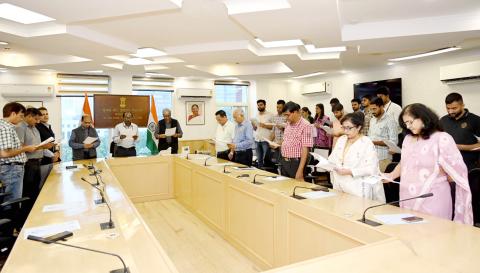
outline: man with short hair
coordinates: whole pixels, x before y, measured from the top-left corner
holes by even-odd
[[[333,98],[329,101],[329,105],[330,103],[332,110],[334,106],[334,105],[339,104],[340,104],[340,100],[339,102],[338,98]],[[333,110],[332,111],[333,113]]]
[[[92,126],[92,118],[88,115],[84,115],[81,119],[81,125],[72,131],[69,141],[69,145],[72,149],[72,159],[73,161],[85,159],[93,159],[97,157],[96,149],[100,144],[100,140],[96,131]],[[84,143],[88,136],[97,139],[92,143]]]
[[[46,179],[50,173],[53,167],[54,162],[60,161],[60,154],[55,145],[48,150],[44,150],[44,154],[42,159],[40,168],[41,176],[40,188],[42,187]],[[40,134],[41,141],[44,141],[51,137],[55,139],[55,135],[49,123],[49,115],[48,111],[45,107],[41,107],[37,109],[41,112],[40,122],[35,125]]]
[[[136,156],[136,152],[135,143],[139,140],[138,127],[135,123],[132,122],[133,116],[131,112],[127,111],[122,114],[123,122],[116,125],[114,129],[113,136],[113,140],[116,146],[113,157],[125,157]]]
[[[337,139],[344,134],[344,132],[342,128],[340,120],[344,117],[346,113],[345,113],[343,105],[341,103],[337,103],[332,107],[332,111],[334,115],[335,119],[332,122],[332,137],[333,135],[332,149],[335,145]]]
[[[376,95],[382,99],[384,106],[384,112],[388,115],[390,115],[395,122],[397,126],[397,133],[401,132],[401,128],[399,124],[399,117],[402,110],[401,106],[395,103],[390,100],[390,92],[389,88],[385,86],[380,86],[376,91]]]
[[[360,99],[355,98],[351,100],[351,105],[353,112],[361,112],[361,103]]]
[[[384,109],[384,103],[381,98],[377,97],[372,100],[370,106],[372,113],[374,117],[370,121],[370,126],[368,135],[372,141],[375,146],[377,152],[377,156],[379,161],[379,167],[381,172],[384,172],[388,164],[392,163],[392,156],[389,152],[389,148],[384,141],[388,140],[397,145],[398,140],[397,125],[393,119],[392,116],[387,114]]]
[[[277,103],[276,109],[278,114],[272,117],[272,121],[275,125],[273,127],[270,139],[271,140],[277,144],[281,146],[281,145],[283,141],[284,132],[286,125],[287,120],[283,113],[285,105],[285,101],[283,100],[278,100]],[[279,164],[281,155],[280,147],[274,147],[270,146],[270,147],[273,151],[273,158],[277,161],[275,162]]]
[[[171,117],[171,110],[167,108],[162,110],[163,119],[158,121],[158,125],[156,129],[155,136],[158,140],[158,151],[166,150],[171,147],[171,154],[178,154],[178,139],[183,137],[183,133],[180,124],[177,120]],[[172,128],[176,128],[175,132],[172,136],[168,136],[165,134],[166,130]]]
[[[15,130],[15,125],[19,124],[24,118],[24,114],[26,110],[24,106],[15,102],[9,102],[3,108],[3,119],[0,120],[0,178],[5,188],[4,192],[8,195],[4,196],[4,201],[8,201],[14,199],[22,197],[24,170],[24,165],[27,160],[25,152],[34,152],[37,148],[33,145],[28,145],[22,146]]]
[[[232,143],[233,141],[235,130],[235,125],[229,121],[225,111],[223,110],[218,110],[215,114],[216,121],[218,123],[215,136],[215,145],[216,153],[217,157],[225,160],[229,160],[228,155],[230,151],[227,144]]]
[[[251,123],[245,119],[244,113],[242,109],[235,109],[233,113],[233,118],[236,123],[233,141],[233,143],[226,144],[230,150],[228,158],[233,161],[244,165],[251,166],[252,164],[252,159],[253,155],[252,148],[254,144],[253,131],[253,127]]]
[[[363,96],[362,95],[361,103],[363,107],[364,119],[364,125],[361,130],[361,132],[364,136],[368,136],[369,126],[370,121],[373,117],[372,110],[371,112],[370,105],[372,100],[372,96],[368,94]]]
[[[40,164],[44,154],[43,149],[50,149],[55,145],[52,143],[45,144],[44,146],[38,147],[41,142],[40,133],[36,127],[39,122],[42,115],[38,109],[34,108],[28,108],[25,112],[25,116],[24,121],[17,124],[15,129],[20,142],[25,146],[36,146],[37,150],[30,152],[26,152],[27,159],[28,159],[25,165],[23,181],[23,190],[22,197],[29,197],[31,201],[30,206],[32,206],[38,196],[40,189],[41,177],[40,168]]]
[[[270,156],[270,150],[268,142],[264,140],[270,138],[271,130],[274,127],[270,124],[272,123],[273,114],[267,111],[266,110],[266,101],[262,99],[257,100],[257,105],[258,113],[256,117],[252,122],[253,129],[255,130],[255,134],[256,152],[258,168],[263,168],[265,159]]]
[[[287,125],[284,134],[284,139],[281,148],[282,159],[281,162],[281,173],[286,176],[300,180],[304,179],[305,166],[306,166],[308,160],[310,149],[313,145],[312,128],[308,121],[303,119],[300,113],[300,106],[294,102],[290,101],[284,105],[285,106],[283,115],[287,118]]]

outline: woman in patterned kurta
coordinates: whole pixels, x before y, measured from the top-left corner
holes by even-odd
[[[427,193],[434,193],[432,197],[401,202],[401,207],[410,209],[447,219],[452,219],[452,201],[449,180],[455,181],[456,187],[455,210],[454,221],[472,225],[473,221],[471,201],[471,194],[468,181],[467,169],[460,153],[452,137],[441,130],[437,115],[423,104],[411,104],[404,108],[399,118],[402,128],[406,129],[408,134],[403,142],[402,147],[401,161],[392,173],[386,174],[391,180],[401,176],[400,191],[400,199],[410,198]]]
[[[330,126],[331,123],[329,117],[325,115],[323,103],[322,105],[321,103],[316,105],[316,112],[314,124],[317,133],[315,138],[314,139],[314,147],[323,148],[330,148],[331,146],[331,136],[327,134],[325,130],[321,127],[326,126]]]

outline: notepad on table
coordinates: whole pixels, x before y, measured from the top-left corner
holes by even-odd
[[[311,192],[306,192],[298,194],[295,194],[304,197],[307,199],[319,199],[335,196],[336,194],[332,192],[316,191],[309,191]]]

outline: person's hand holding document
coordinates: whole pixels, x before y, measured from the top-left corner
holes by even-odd
[[[99,138],[95,137],[87,137],[83,142],[83,144],[92,144]]]
[[[383,141],[387,146],[391,152],[392,151],[394,153],[401,153],[401,148],[399,148],[396,144],[389,140],[383,140]]]
[[[333,133],[333,129],[331,127],[324,125],[320,128],[323,129],[327,134],[332,135]]]
[[[268,139],[264,137],[263,139],[269,144],[269,146],[275,149],[279,147],[280,147],[280,145],[272,141],[271,141]]]
[[[38,149],[49,149],[51,148],[56,144],[52,143],[56,140],[52,137],[49,137],[49,138],[39,144],[35,146]]]
[[[312,152],[309,153],[316,159],[320,162],[315,166],[324,169],[327,171],[333,171],[337,166],[334,164],[330,162],[324,157],[316,153]]]
[[[176,127],[172,127],[174,128],[167,128],[165,131],[165,135],[168,137],[174,136],[176,132]]]

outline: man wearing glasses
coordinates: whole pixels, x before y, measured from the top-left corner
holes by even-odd
[[[373,117],[370,121],[368,135],[374,144],[376,149],[379,162],[380,171],[384,172],[388,164],[392,162],[392,156],[389,152],[389,148],[384,141],[388,140],[396,144],[398,143],[397,125],[392,116],[387,114],[384,109],[384,103],[382,99],[376,96],[371,102],[370,107]]]
[[[311,125],[304,119],[302,117],[300,113],[300,105],[299,105],[291,101],[286,103],[284,109],[284,115],[287,120],[287,125],[284,132],[284,137],[281,149],[282,158],[281,163],[281,171],[282,175],[301,180],[304,178],[304,171],[307,161],[310,149],[313,145],[313,141]]]

